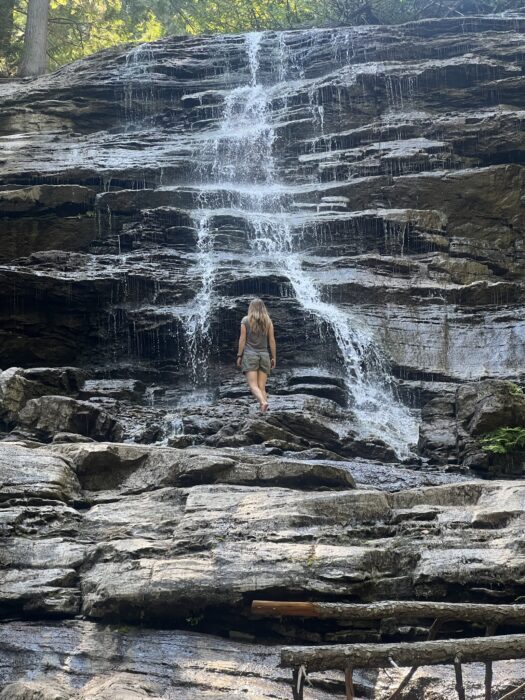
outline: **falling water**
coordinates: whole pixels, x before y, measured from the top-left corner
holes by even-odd
[[[121,76],[124,87],[124,104],[126,124],[131,127],[142,121],[150,115],[155,101],[155,92],[153,83],[148,76],[154,60],[154,55],[150,44],[143,43],[137,45],[126,54],[125,63]]]
[[[387,364],[371,333],[357,316],[324,300],[321,290],[303,267],[301,252],[302,227],[305,219],[290,204],[286,184],[279,180],[274,152],[276,132],[272,119],[272,99],[279,95],[287,78],[288,65],[296,72],[297,58],[290,55],[282,34],[277,36],[277,59],[276,82],[267,86],[260,77],[260,48],[265,34],[251,33],[245,37],[245,49],[249,72],[247,85],[234,87],[225,97],[223,113],[216,130],[210,134],[205,156],[211,156],[211,167],[203,168],[203,188],[242,193],[242,207],[233,212],[245,219],[248,229],[247,242],[254,258],[254,264],[272,269],[276,274],[287,276],[300,306],[316,320],[320,327],[329,326],[344,364],[348,391],[362,434],[387,441],[401,457],[407,456],[417,437],[417,422],[408,409],[396,400],[393,383],[387,370]],[[203,284],[196,298],[188,330],[195,340],[189,345],[196,358],[195,363],[204,366],[206,360],[204,347],[209,345],[209,314],[212,308],[214,272],[211,235],[208,226],[209,211],[201,216],[199,226],[199,260],[197,267]],[[312,89],[309,102],[313,128],[322,133],[322,105],[318,104]],[[237,200],[231,195],[230,204]]]
[[[213,244],[213,239],[210,229],[210,214],[205,210],[197,210],[194,215],[194,219],[197,230],[197,263],[195,267],[190,273],[199,280],[200,288],[195,297],[189,314],[185,320],[184,328],[188,350],[188,356],[194,384],[207,380],[210,349],[209,335],[210,331],[210,321],[213,302],[212,294],[215,271]]]

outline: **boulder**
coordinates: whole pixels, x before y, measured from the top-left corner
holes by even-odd
[[[453,394],[449,392],[433,398],[423,406],[420,430],[419,449],[421,454],[435,463],[454,463],[485,473],[502,476],[522,474],[525,469],[525,451],[521,450],[506,455],[492,454],[482,449],[481,439],[501,427],[525,427],[525,396],[520,387],[512,382],[499,380],[485,380],[461,384]]]
[[[122,437],[123,429],[119,422],[112,416],[102,409],[87,401],[81,401],[67,397],[51,395],[29,400],[19,415],[19,420],[21,424],[41,432],[44,437],[51,438],[54,434],[63,432],[76,433],[98,440],[118,440]]]
[[[478,436],[490,432],[502,426],[516,427],[525,427],[525,395],[520,387],[511,382],[491,380],[472,383],[458,388],[456,396],[456,412],[458,421],[471,436]]]
[[[16,443],[2,442],[0,446],[1,480],[1,496],[2,500],[29,498],[58,500],[69,503],[78,499],[80,495],[79,483],[75,474],[68,463],[58,455],[45,451],[25,447]]]
[[[9,420],[16,421],[19,413],[30,399],[37,398],[51,393],[68,395],[77,394],[86,374],[83,370],[73,367],[49,368],[35,368],[23,369],[19,367],[12,367],[0,373],[0,413]]]

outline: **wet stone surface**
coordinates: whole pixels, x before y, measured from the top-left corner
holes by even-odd
[[[277,668],[279,644],[424,639],[429,623],[338,625],[305,620],[255,620],[248,609],[253,598],[359,601],[398,599],[511,602],[523,598],[524,451],[497,456],[482,449],[482,438],[495,429],[524,426],[524,347],[524,16],[515,15],[423,21],[402,26],[322,29],[229,36],[172,37],[140,46],[108,50],[38,79],[0,83],[0,531],[3,538],[0,580],[0,697],[4,700],[172,698],[289,698],[289,674]],[[267,301],[276,329],[279,362],[269,381],[270,411],[261,415],[234,366],[240,321],[255,294]],[[421,668],[403,697],[418,700],[453,696],[451,669]],[[399,681],[397,670],[356,675],[357,694],[376,700],[387,698]],[[522,663],[494,665],[494,688],[498,698],[525,677]],[[344,696],[339,674],[322,674],[307,692],[321,700]],[[470,698],[483,698],[481,667],[465,669]],[[480,634],[475,626],[445,628],[443,636]]]

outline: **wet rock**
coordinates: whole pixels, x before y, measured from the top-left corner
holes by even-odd
[[[36,251],[63,250],[75,252],[88,252],[92,243],[97,237],[93,212],[89,210],[83,214],[72,214],[67,210],[61,214],[49,213],[41,213],[2,220],[2,244],[0,248],[0,262],[9,262],[25,257]]]
[[[202,483],[245,484],[255,484],[293,487],[303,489],[332,488],[351,488],[354,484],[351,473],[335,464],[317,463],[260,457],[244,453],[225,453],[221,451],[202,448],[177,449],[118,444],[112,445],[91,444],[87,445],[55,445],[51,448],[54,454],[61,455],[73,465],[84,489],[96,492],[117,488],[121,493],[135,493],[145,490],[170,486],[189,486]]]
[[[107,413],[90,402],[59,396],[42,396],[44,397],[29,400],[19,415],[20,423],[41,432],[43,436],[48,438],[57,433],[64,432],[75,433],[100,440],[108,439],[118,440],[122,435],[123,429],[119,422]]]
[[[77,433],[60,432],[55,434],[52,440],[52,443],[83,443],[94,442],[93,438],[88,437]]]
[[[91,188],[75,185],[36,185],[15,190],[6,190],[0,191],[0,216],[34,213],[68,207],[72,212],[86,209],[93,206],[96,192]]]
[[[520,132],[522,101],[519,20],[500,17],[466,27],[457,20],[426,25],[424,41],[415,29],[369,30],[323,29],[285,37],[284,54],[300,53],[304,77],[298,81],[294,60],[283,66],[291,78],[269,104],[276,133],[275,163],[283,186],[282,202],[298,215],[286,222],[308,254],[331,281],[320,285],[326,297],[350,306],[374,333],[398,367],[464,380],[487,376],[513,377],[524,362],[518,328],[523,325],[520,283],[522,264],[520,184],[523,178]],[[2,85],[3,105],[0,128],[7,138],[16,138],[19,130],[33,135],[17,145],[17,160],[2,167],[4,200],[18,207],[42,203],[9,219],[18,226],[24,218],[52,240],[49,215],[69,199],[79,205],[96,192],[97,253],[111,252],[113,269],[125,263],[120,253],[176,250],[180,255],[168,275],[195,262],[199,226],[195,210],[204,195],[210,216],[207,222],[219,271],[213,285],[230,297],[210,318],[214,339],[222,351],[209,362],[224,370],[225,347],[230,353],[239,321],[232,311],[244,294],[266,293],[280,325],[282,356],[293,367],[319,364],[338,353],[334,339],[326,335],[327,348],[320,352],[317,323],[282,298],[290,293],[288,281],[274,274],[253,275],[246,244],[254,232],[248,216],[250,192],[227,185],[188,187],[211,170],[202,129],[214,133],[232,79],[244,85],[249,71],[244,44],[241,40],[199,37],[199,48],[190,39],[152,43],[132,56],[117,50],[75,65],[66,79],[62,73],[29,83]],[[14,329],[6,325],[6,355],[32,363],[49,361],[60,350],[59,362],[71,362],[78,344],[92,351],[94,338],[116,346],[117,357],[125,353],[157,363],[166,356],[183,359],[182,322],[195,293],[182,273],[175,283],[151,284],[141,307],[130,309],[130,299],[122,300],[126,275],[90,284],[45,279],[41,270],[26,268],[24,275],[5,274],[6,300],[15,283],[25,299]],[[263,36],[259,72],[269,86],[276,78],[276,35]],[[49,308],[59,299],[68,312],[49,311],[45,323],[28,308],[39,292]],[[195,54],[222,55],[229,52],[232,71],[212,70]],[[301,390],[329,395],[342,405],[343,396],[334,388],[313,389],[307,380]],[[71,251],[72,224],[69,220],[55,247]],[[370,259],[346,263],[345,283],[334,282],[342,260],[367,254]],[[79,278],[91,277],[94,261],[86,258],[85,266],[75,263]],[[44,125],[58,124],[67,136],[62,146]],[[497,352],[488,351],[484,329],[499,339]],[[141,128],[125,132],[118,114]],[[81,220],[83,247],[90,237],[87,221]],[[457,50],[466,32],[470,42],[468,51]],[[143,279],[157,277],[150,266],[147,262]],[[29,237],[26,249],[39,247],[36,238]],[[30,341],[35,334],[42,339],[37,349]],[[44,184],[32,185],[36,171]],[[505,48],[496,38],[506,31]],[[168,319],[167,308],[181,316]],[[198,159],[199,177],[191,177]],[[114,335],[101,332],[113,324]]]
[[[104,396],[109,398],[135,400],[139,398],[143,395],[146,388],[144,384],[138,380],[111,380],[87,380],[83,385],[80,394],[80,399],[88,399],[93,397]]]
[[[432,260],[428,267],[429,270],[435,270],[444,273],[449,276],[450,280],[457,284],[469,284],[484,278],[491,278],[493,274],[488,265],[465,259],[453,259],[436,256]]]
[[[76,394],[84,380],[85,372],[77,368],[70,367],[56,368],[36,368],[24,369],[17,367],[13,367],[0,373],[0,402],[2,414],[11,420],[15,420],[20,412],[30,399],[37,398],[51,393]]]
[[[498,523],[497,546],[493,529],[476,529],[476,540],[467,549],[461,546],[474,517],[483,512],[485,520],[504,508],[510,494],[508,486],[469,483],[410,490],[390,495],[376,491],[342,491],[338,493],[301,493],[284,489],[264,490],[238,486],[195,486],[188,493],[182,518],[176,511],[182,506],[174,490],[133,497],[135,513],[149,513],[138,531],[126,519],[126,503],[99,503],[86,520],[86,532],[113,539],[100,543],[81,579],[85,614],[108,619],[118,614],[133,619],[142,613],[155,619],[162,615],[180,616],[187,601],[191,581],[191,601],[196,610],[211,605],[239,605],[244,593],[285,588],[299,596],[309,592],[316,595],[365,595],[373,597],[394,594],[404,597],[441,595],[461,584],[463,592],[487,586],[494,575],[502,575],[515,592],[511,580],[522,564],[520,557],[509,556],[522,514]],[[160,537],[146,538],[146,532],[158,520],[171,532],[170,519],[179,518],[178,530],[204,545],[198,552],[174,552]],[[407,526],[413,534],[425,530],[425,546],[422,550],[420,540],[405,537]],[[380,539],[365,542],[356,534],[364,529],[368,539],[374,530]],[[283,540],[283,534],[293,527],[294,541]],[[316,537],[325,536],[322,545],[311,539],[313,527]],[[421,518],[422,509],[434,511],[431,518]],[[522,496],[511,486],[516,505]],[[347,525],[352,523],[352,530],[343,537]],[[248,531],[258,542],[246,540]],[[385,523],[390,523],[386,540]]]
[[[6,500],[22,498],[49,499],[65,502],[70,502],[77,499],[79,495],[79,486],[77,478],[69,465],[57,455],[28,448],[15,444],[3,442],[0,446],[0,458],[2,462],[2,499]]]
[[[451,671],[450,666],[428,666],[419,668],[410,682],[410,691],[406,693],[407,698],[430,700],[435,697],[448,698],[453,698],[456,692],[454,675]],[[525,665],[520,661],[494,662],[493,693],[500,697],[519,686],[525,676]],[[386,700],[392,695],[392,688],[398,687],[407,671],[395,669],[391,672],[389,668],[387,675],[386,670],[380,670],[376,679],[373,700]],[[463,676],[465,688],[468,687],[473,698],[480,700],[484,697],[485,689],[485,664],[464,664]]]
[[[347,462],[347,466],[356,482],[357,488],[370,488],[388,491],[402,491],[406,489],[427,486],[440,485],[460,481],[472,480],[475,475],[471,474],[462,475],[447,473],[440,469],[412,469],[394,464],[387,464],[360,459]]]
[[[247,158],[242,172],[217,172],[216,157],[237,146],[220,138],[225,101],[251,88],[253,60],[241,35],[169,38],[140,47],[112,49],[35,80],[0,84],[2,141],[16,156],[0,164],[0,260],[0,313],[2,364],[58,366],[45,376],[15,369],[0,376],[6,436],[0,451],[7,477],[0,520],[6,534],[1,609],[8,616],[70,617],[74,615],[142,624],[130,631],[84,622],[9,623],[7,652],[0,665],[7,696],[162,697],[172,692],[187,695],[285,697],[289,690],[261,647],[250,652],[212,637],[145,629],[143,625],[216,625],[222,634],[258,636],[246,606],[254,596],[365,600],[396,598],[514,601],[522,594],[523,483],[472,479],[469,465],[484,476],[522,475],[522,455],[503,465],[480,450],[479,438],[496,425],[523,424],[522,399],[496,379],[522,381],[524,356],[523,137],[523,16],[455,17],[395,27],[331,28],[262,35],[256,76],[265,89],[274,173],[262,182],[259,159]],[[270,379],[271,412],[261,415],[233,368],[239,323],[252,296],[265,296],[277,331],[279,367]],[[421,458],[396,457],[382,412],[394,397],[388,391],[365,422],[343,378],[374,367],[370,374],[401,376],[403,400],[422,410]],[[377,628],[325,630],[277,623],[265,632],[308,642],[382,637]],[[433,670],[414,679],[414,693],[447,697],[454,689]],[[358,687],[359,694],[391,695],[390,679],[378,674]],[[93,371],[85,384],[58,367],[72,362]],[[265,254],[268,225],[287,239]],[[206,312],[206,333],[194,333],[195,310]],[[314,693],[342,692],[341,679],[329,680]],[[412,414],[403,411],[393,428],[403,433]],[[80,442],[93,439],[133,440],[136,444]],[[340,317],[348,319],[350,336],[341,339]],[[344,362],[360,342],[357,365]],[[181,449],[144,445],[153,441],[179,445]]]
[[[314,393],[296,393],[292,390],[297,387],[301,390],[302,384],[291,385],[287,380],[275,388],[277,393],[270,396],[270,410],[263,416],[249,400],[236,398],[226,398],[215,404],[197,409],[186,409],[180,414],[185,434],[171,440],[172,446],[181,446],[190,440],[216,447],[237,447],[264,443],[268,448],[296,452],[310,450],[312,455],[317,451],[325,457],[334,454],[334,458],[359,456],[388,461],[397,459],[395,452],[385,442],[358,434],[354,415],[326,396],[314,396],[315,391],[319,386],[323,392],[325,386],[335,389],[334,394],[341,398],[342,389],[336,385],[325,385],[314,383],[308,386]],[[226,388],[222,396],[241,396],[247,390]]]
[[[525,396],[519,386],[511,382],[497,381],[486,381],[459,387],[456,395],[457,415],[458,420],[470,435],[479,435],[490,432],[502,426],[512,427],[525,425]]]
[[[455,394],[447,394],[433,398],[423,406],[418,448],[421,453],[435,461],[445,462],[459,460],[457,440],[457,431],[455,415],[456,402]]]
[[[294,393],[307,394],[329,399],[337,403],[342,406],[346,405],[348,401],[348,391],[344,388],[331,384],[315,384],[299,383],[297,382],[292,385],[293,387],[291,391]]]
[[[278,653],[275,647],[234,642],[222,638],[189,631],[140,628],[102,625],[93,622],[76,620],[60,623],[11,622],[2,626],[1,642],[6,650],[0,663],[1,700],[26,700],[37,697],[42,700],[111,700],[127,700],[143,698],[160,698],[174,692],[188,700],[196,700],[205,694],[211,697],[229,699],[240,693],[244,696],[269,700],[289,694],[290,674],[278,667]],[[36,681],[32,676],[45,658],[48,666]],[[332,695],[321,689],[315,692],[319,700],[328,700]],[[80,654],[83,662],[69,667],[67,660]],[[120,654],[110,656],[101,650],[117,647]]]
[[[480,439],[499,428],[508,427],[521,427],[525,422],[525,399],[520,386],[508,381],[486,380],[479,382],[467,383],[458,387],[455,392],[433,398],[423,407],[422,414],[423,422],[420,429],[419,448],[422,454],[439,463],[449,462],[462,464],[475,470],[500,475],[522,473],[525,463],[523,455],[519,450],[509,455],[492,455],[482,449]]]

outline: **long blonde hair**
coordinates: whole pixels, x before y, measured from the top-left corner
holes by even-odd
[[[266,335],[268,332],[271,324],[271,320],[265,305],[263,301],[259,298],[254,298],[251,302],[249,306],[247,315],[251,331],[257,334],[262,334]]]

